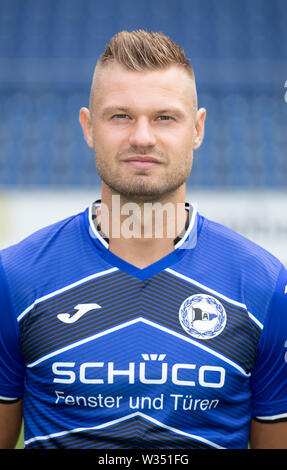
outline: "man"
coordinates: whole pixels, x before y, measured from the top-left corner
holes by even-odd
[[[163,34],[138,31],[120,33],[113,38],[96,66],[91,91],[89,108],[80,109],[80,120],[87,143],[94,150],[97,168],[102,181],[101,199],[84,212],[43,229],[1,253],[0,293],[1,315],[0,344],[1,448],[14,447],[24,410],[25,448],[248,448],[249,439],[253,448],[287,448],[287,438],[287,342],[287,272],[279,261],[263,249],[230,230],[199,215],[195,207],[186,202],[186,182],[192,167],[193,151],[200,146],[204,136],[205,108],[198,109],[193,70],[182,50]]]

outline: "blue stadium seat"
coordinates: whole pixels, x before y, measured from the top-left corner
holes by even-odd
[[[271,66],[285,63],[287,54],[287,15],[286,0],[242,0],[238,1],[218,0],[164,0],[137,2],[130,0],[107,0],[103,2],[91,0],[1,0],[0,31],[0,74],[0,112],[5,118],[0,121],[0,185],[93,185],[98,178],[95,168],[93,153],[84,141],[78,118],[80,107],[88,105],[91,75],[87,81],[86,70],[92,71],[96,61],[111,36],[119,30],[144,28],[160,30],[180,43],[191,60],[203,71],[199,81],[199,105],[207,108],[206,133],[202,146],[195,154],[193,172],[190,178],[192,184],[203,187],[236,185],[241,187],[260,186],[287,188],[286,135],[287,105],[284,100],[284,82],[287,78],[279,75]],[[243,81],[238,80],[235,73],[226,78],[223,70],[235,61],[239,65],[237,70],[242,70]],[[220,87],[220,80],[214,81],[212,64],[216,64],[225,81]],[[244,83],[244,74],[249,72],[249,63],[259,74]],[[273,83],[259,80],[263,73],[268,66],[269,77],[274,78]],[[27,80],[29,64],[33,64],[31,81]],[[70,80],[77,71],[77,81]]]

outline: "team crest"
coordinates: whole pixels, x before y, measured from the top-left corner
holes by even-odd
[[[222,332],[226,325],[226,313],[222,304],[215,298],[209,295],[201,294],[197,294],[187,298],[182,304],[179,311],[179,318],[182,328],[190,335],[199,339],[208,339],[213,338]]]

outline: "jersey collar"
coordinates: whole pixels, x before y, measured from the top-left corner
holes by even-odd
[[[197,242],[197,209],[196,205],[185,202],[185,208],[188,213],[187,221],[183,230],[177,237],[174,241],[174,249],[191,249],[195,247]],[[98,240],[104,248],[109,249],[109,240],[107,236],[102,232],[100,227],[97,221],[96,211],[100,206],[102,200],[98,200],[89,205],[89,233],[92,238]]]

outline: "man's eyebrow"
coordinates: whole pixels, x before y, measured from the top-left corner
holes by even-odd
[[[184,117],[185,115],[184,111],[181,110],[181,109],[174,107],[169,107],[171,108],[161,109],[155,112],[160,115],[160,114],[167,115],[172,114],[170,115],[175,115],[179,117]]]
[[[168,108],[157,109],[151,110],[151,114],[158,115],[174,115],[182,119],[185,115],[184,111],[179,108],[175,107],[170,107]],[[118,106],[114,105],[112,106],[108,106],[102,109],[101,111],[101,115],[103,116],[107,116],[109,115],[122,113],[124,114],[128,114],[133,111],[132,110],[126,107]]]
[[[129,112],[128,108],[115,106],[107,106],[101,110],[101,114],[104,116],[109,115],[115,113],[127,113]]]

